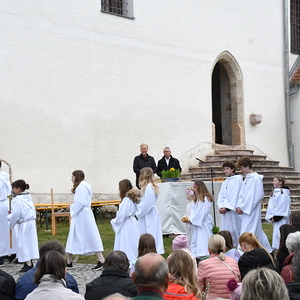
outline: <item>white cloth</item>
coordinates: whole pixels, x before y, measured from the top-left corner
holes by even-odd
[[[84,297],[82,295],[78,294],[67,288],[66,289],[66,284],[64,279],[54,282],[54,279],[50,277],[52,276],[50,274],[46,274],[41,278],[40,283],[32,292],[28,294],[25,300],[42,300],[40,299],[47,300],[51,299],[60,300],[84,300]]]
[[[102,242],[95,220],[93,213],[91,209],[91,204],[92,194],[91,185],[85,181],[81,181],[81,182],[77,187],[75,191],[74,199],[74,203],[70,205],[70,213],[72,218],[71,221],[69,233],[66,246],[66,252],[71,254],[86,255],[92,255],[96,253],[94,252],[99,252],[103,251],[103,247]]]
[[[240,207],[243,212],[242,217],[242,221],[241,226],[240,235],[245,232],[250,232],[254,233],[260,242],[267,250],[267,251],[272,252],[272,249],[269,243],[266,234],[262,231],[261,216],[261,206],[260,201],[264,198],[263,181],[262,182],[263,176],[253,171],[253,173],[247,174],[242,186],[237,204],[237,207]]]
[[[212,235],[213,221],[213,217],[209,214],[211,207],[212,203],[206,196],[204,202],[198,199],[195,203],[193,200],[193,204],[191,208],[190,216],[190,220],[193,226],[193,233],[191,242],[190,247],[192,254],[197,257],[208,255],[208,238]]]
[[[138,211],[136,215],[138,218],[138,224],[140,235],[147,233],[152,234],[156,242],[156,248],[158,254],[164,254],[164,248],[162,234],[161,222],[159,214],[155,204],[156,204],[157,195],[155,193],[154,189],[150,182],[146,187],[144,194],[142,197],[142,201],[138,204]]]
[[[187,243],[189,250],[190,248],[190,247],[193,231],[193,227],[190,223],[186,223],[186,229]],[[187,217],[189,221],[190,220],[190,216],[191,208],[193,204],[193,201],[188,201],[188,203],[186,205],[186,209],[184,217]]]
[[[277,249],[279,248],[280,238],[280,233],[279,229],[281,225],[285,224],[289,224],[290,206],[291,204],[290,193],[289,189],[283,188],[275,188],[273,191],[273,195],[271,196],[269,200],[265,219],[269,222],[273,224],[273,228],[272,247],[273,249]],[[280,221],[276,222],[272,222],[271,220],[274,216],[281,216],[283,217]]]
[[[10,248],[10,239],[9,226],[9,222],[7,219],[9,208],[9,199],[6,197],[11,194],[11,185],[9,180],[9,176],[6,172],[2,171],[0,173],[0,226],[1,230],[0,249],[0,256],[10,255],[11,254],[15,254],[16,252],[16,241],[17,229],[13,229],[13,239],[12,248]]]
[[[8,221],[10,222],[9,227],[11,229],[18,227],[17,248],[17,257],[19,262],[26,262],[32,259],[39,259],[38,242],[36,224],[36,211],[32,201],[31,195],[25,192],[14,197],[12,201],[12,212],[7,217]]]
[[[117,213],[115,218],[111,220],[111,224],[113,229],[115,233],[114,250],[120,250],[126,253],[127,256],[130,262],[137,258],[138,252],[138,246],[140,234],[139,232],[138,223],[137,219],[134,217],[137,211],[137,204],[133,202],[129,197],[125,197],[119,205],[119,209]]]
[[[238,200],[241,187],[243,183],[242,176],[240,175],[234,175],[227,178],[222,184],[217,203],[219,209],[224,207],[230,210],[223,214],[222,215],[222,223],[221,230],[227,230],[231,232],[234,247],[238,247],[238,241],[240,232],[241,224],[241,216],[236,214],[236,204]]]

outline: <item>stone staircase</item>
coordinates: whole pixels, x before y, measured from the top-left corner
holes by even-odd
[[[253,162],[253,170],[264,176],[263,181],[265,194],[265,198],[261,201],[262,207],[262,217],[264,217],[268,201],[273,188],[272,182],[274,177],[285,177],[286,185],[290,188],[291,196],[291,211],[300,211],[300,173],[293,171],[293,167],[285,167],[279,166],[279,161],[267,160],[267,156],[261,155],[255,155],[253,150],[242,149],[231,146],[218,145],[215,149],[215,154],[207,156],[205,161],[203,163],[199,162],[199,167],[193,167],[188,170],[191,172],[181,174],[181,179],[195,181],[200,179],[201,180],[207,181],[211,180],[211,175],[210,166],[213,170],[213,176],[215,180],[220,179],[225,179],[226,177],[221,166],[224,161],[229,160],[236,162],[240,158],[245,155],[249,156]],[[236,173],[240,173],[238,169]]]

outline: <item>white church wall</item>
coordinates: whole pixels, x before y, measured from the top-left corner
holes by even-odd
[[[139,143],[148,143],[149,153],[157,160],[161,158],[163,147],[170,146],[175,157],[181,158],[184,169],[198,164],[193,155],[203,159],[211,152],[212,135],[211,116],[211,76],[215,59],[222,51],[227,50],[235,57],[243,73],[246,143],[256,146],[272,158],[286,164],[287,160],[286,141],[278,144],[276,137],[285,134],[283,109],[284,101],[282,44],[282,5],[274,3],[270,12],[268,1],[224,2],[200,1],[166,1],[134,1],[134,20],[113,16],[100,12],[100,1],[89,1],[80,2],[56,1],[49,3],[30,1],[1,1],[0,17],[1,55],[0,89],[3,96],[1,113],[1,138],[0,157],[7,160],[13,166],[13,180],[24,178],[31,186],[31,192],[38,194],[49,193],[51,187],[58,193],[66,195],[71,189],[71,172],[76,169],[84,170],[88,181],[92,184],[96,197],[116,197],[119,181],[127,177],[134,182],[132,163],[134,156],[139,155]],[[250,113],[262,113],[264,122],[255,126],[250,125],[249,118]],[[270,115],[270,102],[272,106],[272,119]],[[269,146],[275,143],[277,147]]]

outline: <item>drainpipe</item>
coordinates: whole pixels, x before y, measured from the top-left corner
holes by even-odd
[[[288,20],[289,14],[289,2],[288,0],[284,0],[284,45],[285,51],[284,55],[285,67],[285,94],[286,112],[286,116],[287,138],[288,150],[289,162],[289,166],[293,167],[294,170],[295,168],[294,155],[294,148],[292,136],[291,119],[291,107],[290,94],[289,71],[289,18]]]

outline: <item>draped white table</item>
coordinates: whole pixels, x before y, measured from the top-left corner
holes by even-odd
[[[185,209],[187,202],[185,190],[188,188],[193,186],[193,182],[168,182],[164,183],[159,183],[159,195],[156,204],[160,215],[162,226],[162,231],[163,235],[172,234],[185,234],[185,223],[182,222],[181,219],[185,214]],[[221,225],[221,216],[218,211],[217,204],[216,204],[218,196],[221,186],[222,182],[214,181],[213,184],[214,189],[216,225],[220,227]],[[212,185],[211,181],[204,181],[209,190],[212,192]],[[211,214],[214,219],[213,206],[212,204]]]

